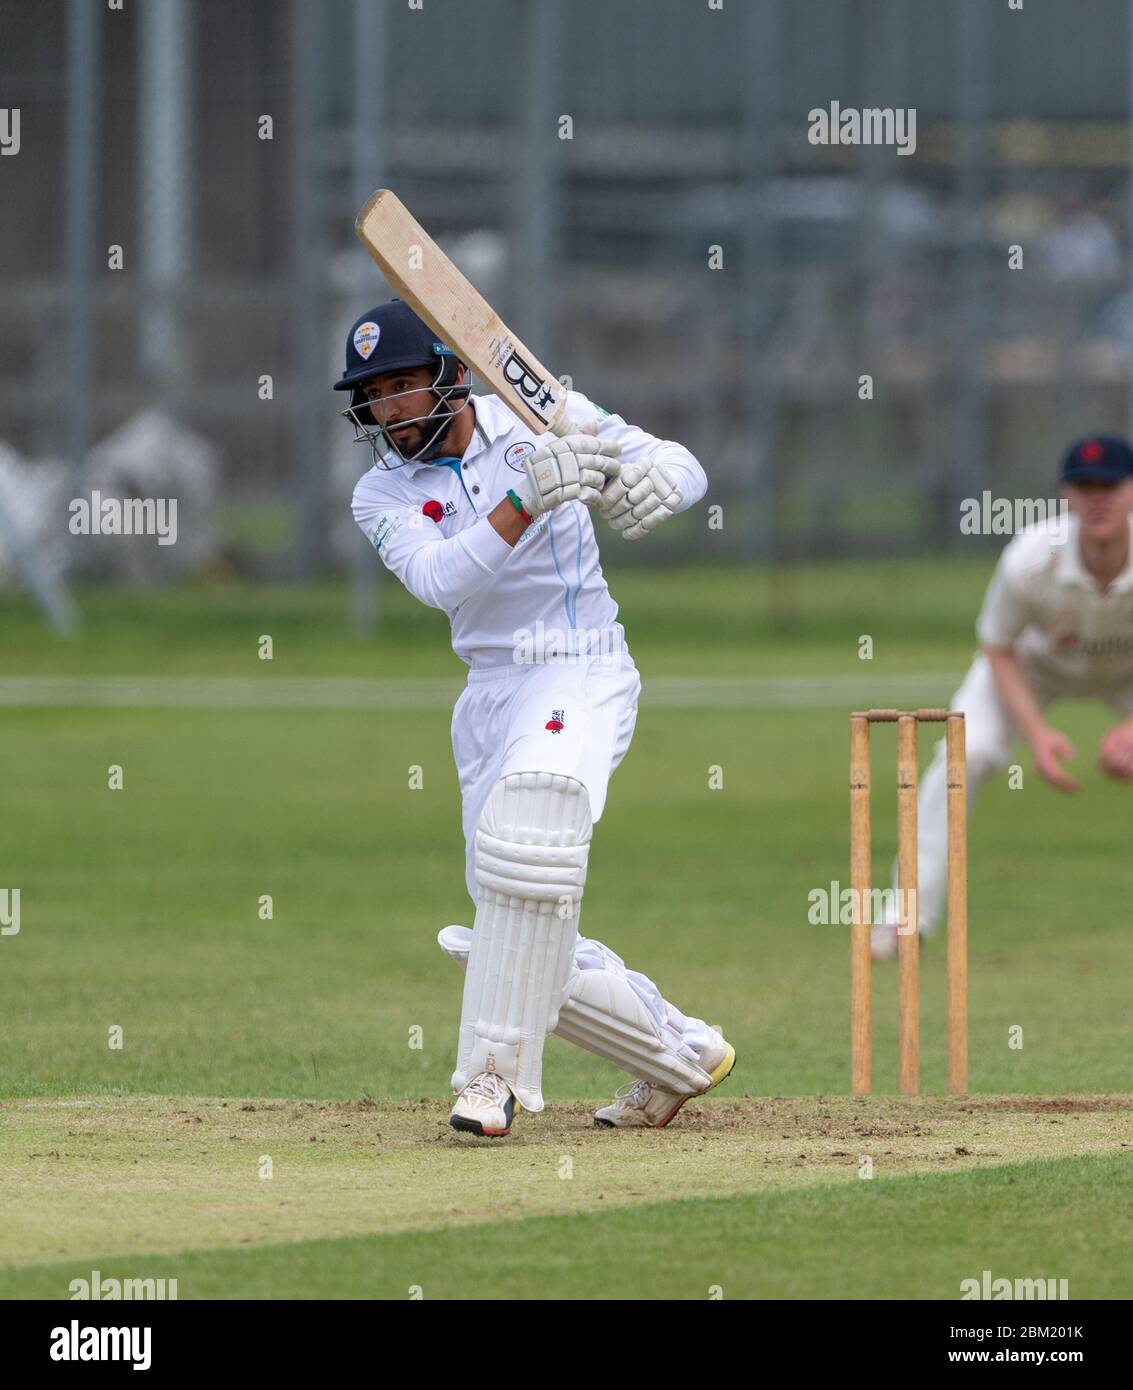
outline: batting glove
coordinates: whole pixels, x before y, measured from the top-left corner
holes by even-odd
[[[675,473],[652,458],[643,463],[627,464],[605,487],[597,508],[614,529],[620,531],[626,540],[636,540],[653,530],[678,511],[682,500]]]
[[[618,476],[620,445],[609,441],[600,441],[591,435],[570,434],[547,445],[522,461],[530,483],[525,506],[530,515],[537,516],[569,501],[578,500],[587,505],[597,504],[609,480]]]

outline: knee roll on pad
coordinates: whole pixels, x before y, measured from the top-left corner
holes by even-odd
[[[483,810],[475,834],[475,877],[480,888],[538,903],[555,903],[565,896],[577,901],[584,886],[592,828],[588,792],[578,780],[551,773],[516,773],[499,780]]]

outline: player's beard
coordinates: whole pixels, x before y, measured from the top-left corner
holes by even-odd
[[[455,413],[449,409],[446,415],[432,417],[425,423],[413,426],[402,435],[391,435],[396,441],[399,452],[410,462],[430,462],[439,457],[447,457],[445,443],[455,421]]]
[[[409,458],[424,444],[424,435],[422,426],[418,425],[409,426],[403,429],[396,425],[389,427],[390,436],[396,443],[400,451]]]

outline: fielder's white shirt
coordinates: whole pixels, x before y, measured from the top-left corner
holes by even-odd
[[[1133,546],[1128,564],[1103,594],[1083,566],[1080,555],[1078,518],[1071,516],[1064,532],[1058,518],[1051,518],[1020,533],[1005,548],[992,579],[976,626],[980,644],[1014,648],[1018,654],[1047,673],[1074,683],[1115,683],[1133,679]]]
[[[449,615],[455,654],[474,669],[511,664],[523,633],[562,632],[570,643],[572,632],[614,629],[622,639],[617,609],[602,574],[591,509],[578,501],[566,503],[539,517],[511,547],[486,519],[511,487],[523,498],[528,483],[521,459],[554,439],[552,433],[532,433],[495,396],[472,396],[478,426],[461,461],[411,464],[388,470],[375,465],[359,480],[352,498],[353,516],[385,564],[415,597]],[[579,393],[569,392],[567,413],[578,423],[598,418],[598,438],[619,443],[621,465],[641,461],[661,449],[665,467],[678,475],[683,511],[704,497],[708,481],[700,464],[683,446],[657,438],[596,407]]]

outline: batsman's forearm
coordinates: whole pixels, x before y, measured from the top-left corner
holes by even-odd
[[[680,444],[666,440],[652,456],[676,477],[676,484],[681,493],[681,504],[675,509],[678,513],[687,510],[701,500],[707,492],[708,480],[702,465],[690,451]]]
[[[506,499],[491,512],[457,535],[419,548],[412,553],[401,567],[390,566],[412,594],[426,605],[450,612],[488,584],[508,558],[518,536],[527,527],[513,505]],[[504,506],[519,523],[518,534],[512,537],[514,525],[503,511]]]
[[[509,545],[514,546],[529,524],[516,508],[509,498],[505,497],[488,515],[488,521],[496,531]]]
[[[1041,710],[1012,649],[985,646],[983,650],[988,658],[996,688],[1013,722],[1028,742],[1044,727],[1045,721]]]

